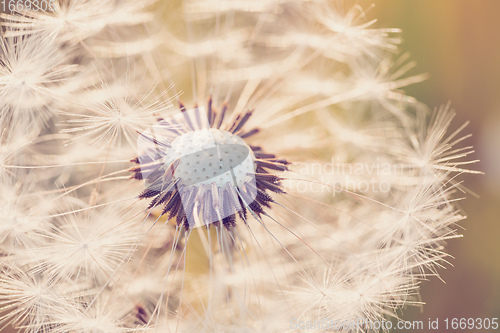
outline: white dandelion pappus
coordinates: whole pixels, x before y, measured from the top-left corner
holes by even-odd
[[[59,112],[67,118],[61,121],[61,125],[65,127],[60,133],[74,133],[74,138],[69,142],[84,141],[96,146],[99,144],[110,147],[120,147],[124,145],[135,148],[136,141],[135,137],[137,133],[142,131],[155,122],[156,116],[163,114],[170,108],[171,101],[165,98],[166,91],[157,95],[155,83],[148,83],[146,78],[139,73],[140,69],[136,69],[135,64],[120,64],[116,69],[112,66],[111,73],[107,74],[102,69],[99,73],[99,83],[94,87],[81,92],[80,99],[74,106],[83,110],[83,112],[65,111]],[[117,71],[123,70],[124,76],[118,76]],[[151,86],[146,90],[141,86]]]
[[[44,193],[33,188],[24,188],[28,185],[19,182],[18,184],[3,183],[0,192],[0,247],[5,253],[16,254],[20,251],[27,250],[41,246],[45,234],[51,227],[50,220],[46,217],[51,209],[44,197]]]
[[[318,10],[312,14],[317,20],[329,33],[334,35],[329,41],[333,46],[329,49],[324,50],[324,56],[333,59],[338,59],[345,62],[353,58],[360,58],[365,56],[369,59],[381,59],[385,58],[387,52],[394,53],[398,53],[398,46],[401,42],[400,34],[402,30],[393,28],[375,28],[373,27],[377,20],[376,19],[368,21],[365,10],[358,4],[351,5],[349,2],[341,1],[335,2],[321,1],[319,6],[311,8]]]
[[[29,128],[40,129],[47,125],[54,115],[54,109],[59,101],[64,100],[71,92],[66,87],[66,82],[75,72],[77,66],[69,64],[70,50],[61,48],[59,44],[46,35],[38,35],[2,38],[0,42],[0,100],[0,120],[2,127]]]
[[[421,115],[414,124],[414,129],[410,129],[410,135],[407,142],[400,146],[393,147],[395,155],[399,156],[401,162],[408,166],[412,166],[418,169],[425,175],[432,177],[432,175],[439,174],[447,176],[454,175],[458,173],[473,173],[478,174],[480,172],[465,168],[470,165],[479,161],[475,160],[463,160],[475,152],[471,146],[467,146],[456,148],[454,147],[463,141],[471,137],[471,134],[465,135],[461,135],[461,133],[469,123],[467,122],[451,133],[449,133],[449,127],[455,115],[449,103],[436,110],[430,116]],[[449,177],[444,178],[446,181]]]
[[[100,32],[107,24],[107,17],[113,13],[113,5],[114,1],[108,0],[74,0],[70,1],[62,0],[54,1],[54,11],[49,11],[31,10],[13,14],[2,14],[2,18],[7,21],[3,25],[13,28],[7,34],[7,36],[23,36],[33,34],[38,34],[47,35],[61,42],[68,42],[75,44],[83,40]]]
[[[422,165],[408,163],[401,169],[402,173],[393,178],[388,178],[392,184],[389,198],[382,193],[363,193],[363,195],[376,198],[381,205],[379,210],[370,209],[350,208],[348,228],[357,235],[353,242],[354,249],[361,254],[351,256],[349,265],[355,267],[352,262],[361,262],[360,267],[368,274],[372,274],[371,270],[379,272],[392,267],[380,281],[389,282],[393,280],[397,283],[380,295],[381,299],[369,298],[367,287],[378,293],[382,290],[380,283],[373,285],[374,277],[368,278],[353,296],[363,302],[351,308],[341,294],[334,297],[328,295],[320,281],[316,282],[305,290],[292,292],[301,298],[305,309],[316,309],[321,315],[310,313],[311,317],[307,317],[306,310],[300,315],[312,320],[347,309],[353,312],[344,314],[338,319],[363,317],[362,314],[369,314],[368,318],[380,320],[380,315],[391,315],[395,309],[407,304],[419,304],[416,299],[419,282],[430,275],[439,276],[438,268],[448,263],[448,256],[444,250],[444,241],[459,237],[456,231],[456,224],[464,218],[452,203],[457,200],[453,194],[460,185],[454,181],[457,172],[476,172],[455,168],[463,163],[457,159],[465,156],[455,155],[455,151],[466,151],[470,148],[455,148],[447,143],[457,144],[465,137],[451,141],[457,134],[457,130],[447,137],[446,132],[452,114],[446,107],[433,115],[433,127],[442,130],[433,132],[436,136],[427,137],[427,126],[425,121],[419,122],[415,135],[408,135],[408,128],[400,128],[401,134],[390,139],[394,148],[406,145],[407,151],[414,149],[412,154],[420,154],[420,147],[425,147],[430,143],[439,146],[443,143],[444,151],[451,150],[452,154],[444,155],[440,162],[446,165],[446,169],[429,168],[429,162]],[[389,156],[396,162],[403,156],[398,150],[386,149],[384,155]],[[407,142],[408,137],[412,138],[410,149]],[[342,258],[334,258],[337,263],[341,262]],[[368,227],[361,221],[370,221]],[[357,272],[353,276],[360,277],[361,273]],[[337,278],[338,283],[343,283],[343,279]],[[321,312],[326,305],[328,312]],[[378,149],[383,149],[387,145],[380,145]],[[355,278],[346,278],[350,282]],[[377,262],[378,268],[372,267]],[[339,236],[344,233],[340,229]]]
[[[108,280],[129,254],[140,234],[138,220],[123,218],[124,214],[116,210],[120,207],[109,205],[104,209],[98,208],[68,215],[64,215],[56,218],[53,229],[45,233],[45,243],[40,249],[37,258],[41,264],[33,263],[37,270],[51,276],[55,280],[66,281],[70,280],[83,281],[87,280],[90,286],[94,285],[98,286]]]
[[[371,28],[377,20],[367,21],[365,12],[360,5],[352,5],[345,1],[318,1],[314,6],[307,2],[292,1],[286,3],[287,20],[276,19],[266,32],[256,42],[270,48],[281,49],[292,49],[296,47],[305,48],[335,62],[342,63],[364,58],[365,62],[373,63],[385,58],[388,52],[397,54],[398,50],[397,44],[400,44],[399,29],[381,29]]]
[[[71,305],[62,291],[68,286],[62,285],[59,286],[49,278],[34,274],[29,270],[29,266],[11,267],[2,266],[0,280],[0,307],[7,310],[0,318],[0,323],[2,329],[9,325],[17,327],[23,331],[31,333],[40,332],[50,332],[51,323],[54,313]]]
[[[404,274],[396,261],[391,262],[383,261],[374,254],[353,256],[341,263],[332,263],[332,267],[325,267],[312,274],[313,280],[303,280],[287,292],[292,301],[296,303],[296,319],[304,321],[321,321],[324,317],[334,323],[343,323],[353,320],[364,319],[374,321],[386,320],[386,315],[391,315],[394,310],[408,303],[409,296],[415,295],[417,287]],[[348,325],[343,329],[338,325],[332,329],[349,332],[353,328]]]
[[[102,295],[96,299],[90,296],[81,298],[68,303],[67,307],[63,308],[57,308],[52,314],[52,326],[49,332],[60,333],[70,332],[89,333],[124,333],[130,331],[124,326],[123,311],[119,304],[113,304],[111,305],[107,303],[107,295]]]
[[[16,164],[21,164],[26,163],[26,155],[21,153],[24,152],[24,148],[31,142],[30,138],[26,136],[20,136],[19,133],[9,128],[3,128],[0,137],[0,180],[6,184],[12,181],[12,179],[15,174],[10,166]]]

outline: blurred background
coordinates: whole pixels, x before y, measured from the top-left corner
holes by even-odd
[[[370,19],[378,18],[378,27],[397,27],[403,30],[403,42],[401,50],[411,52],[411,59],[417,61],[418,65],[414,73],[430,73],[430,80],[405,89],[410,94],[433,108],[451,101],[457,115],[452,128],[456,128],[468,120],[471,124],[465,129],[464,134],[472,133],[473,137],[467,140],[467,145],[473,145],[476,151],[471,159],[481,159],[474,167],[486,174],[464,176],[467,188],[478,194],[479,199],[470,195],[461,205],[468,218],[461,223],[464,237],[449,242],[447,251],[455,258],[451,262],[454,267],[449,266],[440,272],[445,283],[434,277],[422,285],[422,298],[426,305],[422,309],[406,309],[401,318],[408,320],[423,320],[426,324],[429,318],[471,318],[500,317],[500,127],[500,0],[375,0],[375,6],[366,14]],[[362,3],[364,8],[368,8],[371,2]]]

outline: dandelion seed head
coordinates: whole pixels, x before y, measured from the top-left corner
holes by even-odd
[[[245,125],[251,117],[253,111],[247,111],[239,115],[230,123],[225,123],[225,114],[228,106],[224,104],[220,113],[215,112],[211,98],[208,103],[208,111],[196,108],[189,113],[182,104],[179,120],[173,118],[160,121],[160,126],[142,134],[144,154],[133,160],[140,166],[132,169],[135,179],[144,179],[147,189],[140,194],[140,198],[153,198],[149,208],[164,204],[163,214],[169,213],[171,218],[176,217],[177,223],[189,229],[195,224],[199,226],[198,217],[202,213],[204,224],[220,221],[228,228],[233,226],[236,212],[244,219],[247,211],[258,216],[263,212],[263,207],[269,207],[273,200],[266,191],[283,193],[278,177],[272,175],[268,170],[286,171],[289,161],[277,159],[275,155],[264,153],[260,147],[249,146],[244,139],[260,132],[255,128],[247,130]]]

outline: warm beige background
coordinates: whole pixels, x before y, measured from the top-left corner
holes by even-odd
[[[449,267],[441,273],[446,284],[434,278],[423,284],[422,298],[428,304],[420,311],[406,311],[403,318],[408,319],[418,318],[425,321],[430,317],[438,318],[500,317],[500,121],[500,0],[378,0],[374,9],[368,13],[369,18],[379,18],[379,26],[403,28],[403,50],[411,52],[412,58],[419,63],[416,71],[430,73],[431,79],[406,90],[430,106],[437,106],[451,100],[457,114],[455,127],[469,119],[471,123],[465,132],[474,134],[468,143],[474,145],[476,152],[473,157],[482,161],[474,167],[485,172],[484,176],[470,176],[465,179],[467,187],[479,194],[480,198],[470,197],[461,204],[469,219],[462,223],[464,238],[450,242],[448,250],[455,258],[451,263],[456,267]]]

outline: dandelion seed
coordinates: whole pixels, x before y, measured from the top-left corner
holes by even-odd
[[[43,271],[47,274],[63,281],[72,280],[82,281],[86,280],[92,285],[99,285],[110,278],[120,264],[125,261],[140,234],[136,223],[120,219],[121,215],[114,210],[113,206],[109,206],[104,209],[89,210],[84,212],[58,217],[53,230],[46,233],[44,245],[40,248],[37,262],[33,263],[39,271]]]
[[[34,33],[38,33],[56,38],[64,42],[71,41],[69,42],[76,43],[102,30],[106,25],[106,13],[112,13],[112,1],[84,0],[78,0],[74,1],[57,1],[53,2],[54,10],[46,11],[36,10],[26,11],[16,15],[1,15],[6,21],[5,25],[14,28],[8,34],[8,36],[21,36]]]
[[[27,332],[46,332],[50,331],[50,323],[54,312],[68,306],[65,296],[59,290],[55,288],[54,282],[47,278],[40,277],[24,267],[18,267],[14,269],[7,270],[2,266],[2,275],[0,278],[0,305],[2,309],[9,309],[9,311],[0,318],[0,324],[4,324],[3,328],[9,324],[22,329]]]
[[[48,215],[49,207],[43,197],[43,193],[36,193],[33,189],[22,188],[22,183],[12,184],[4,183],[4,185],[0,190],[0,240],[1,248],[7,253],[13,253],[17,254],[20,250],[34,248],[43,244],[43,236],[50,227],[49,219],[41,217]]]
[[[106,298],[102,297],[97,300],[92,301],[92,299],[88,297],[82,301],[71,303],[64,309],[57,309],[60,311],[54,311],[54,319],[55,326],[51,331],[57,333],[70,332],[93,333],[117,333],[126,332],[127,330],[123,325],[123,319],[120,318],[120,308],[115,308],[104,311],[106,308]]]
[[[67,96],[70,91],[65,87],[65,83],[75,71],[76,67],[68,63],[69,53],[67,49],[62,49],[46,35],[31,35],[23,37],[12,37],[2,38],[0,45],[1,50],[0,59],[0,120],[2,128],[13,127],[18,129],[27,127],[38,129],[46,126],[55,113],[53,108],[58,104],[56,102]]]
[[[440,108],[433,113],[431,117],[420,117],[415,125],[415,129],[406,147],[398,147],[396,153],[407,166],[411,165],[423,171],[424,174],[432,176],[438,174],[445,175],[450,175],[450,173],[478,173],[477,171],[465,169],[468,165],[473,164],[478,161],[462,160],[473,153],[472,147],[468,146],[457,148],[454,147],[472,135],[467,135],[459,136],[460,132],[466,127],[468,122],[450,134],[447,134],[451,122],[454,117],[454,112],[451,111],[449,104]],[[427,127],[427,120],[431,125]]]
[[[164,113],[170,108],[170,100],[163,100],[164,94],[154,95],[155,86],[142,93],[140,87],[136,82],[141,80],[137,78],[138,74],[133,64],[127,64],[124,77],[117,77],[116,70],[112,67],[111,78],[107,79],[104,73],[100,72],[100,85],[94,89],[90,89],[82,94],[82,102],[77,107],[83,108],[84,112],[75,113],[74,111],[61,113],[68,116],[68,120],[64,121],[61,125],[71,125],[63,129],[61,133],[78,133],[71,142],[84,140],[94,146],[105,143],[109,147],[117,148],[126,144],[130,147],[135,147],[136,142],[135,135],[155,122],[155,117]]]

